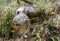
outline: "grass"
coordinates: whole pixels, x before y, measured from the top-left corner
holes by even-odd
[[[11,1],[13,0],[6,1],[8,2],[6,4],[5,0],[0,0],[0,10],[1,8],[0,12],[1,10],[0,15],[0,19],[1,17],[0,24],[0,32],[2,33],[6,33],[4,34],[9,33],[10,33],[13,27],[12,21],[16,10],[17,8],[17,7],[26,5],[30,5],[29,4],[22,2],[19,3],[21,4],[17,4],[15,0]],[[43,9],[44,6],[47,1],[43,0],[39,1],[41,2],[36,2],[38,7],[42,9]],[[40,15],[41,20],[39,21],[44,21],[42,20],[49,16],[50,15],[46,13],[48,13],[50,9],[45,9],[48,10],[45,14],[43,13],[40,14]],[[39,38],[40,38],[39,35],[39,34],[38,32],[36,37]],[[52,2],[52,1],[56,2],[56,0],[51,0],[48,2]],[[52,25],[52,23],[53,22],[49,21],[49,24]],[[54,41],[54,38],[51,39]],[[60,41],[60,39],[58,40]],[[33,1],[34,3],[34,0]],[[4,3],[3,4],[3,2],[4,2]],[[48,24],[47,23],[47,25],[48,25]],[[35,25],[34,26],[35,28]],[[33,26],[32,25],[32,27],[33,27]],[[46,28],[47,28],[47,27],[46,26]]]

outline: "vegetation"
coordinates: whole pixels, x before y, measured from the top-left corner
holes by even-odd
[[[28,3],[23,2],[22,0],[0,0],[0,38],[1,38],[1,41],[3,41],[4,39],[12,39],[13,40],[12,38],[15,38],[16,37],[16,33],[11,33],[12,30],[13,30],[13,24],[12,21],[14,17],[14,14],[15,14],[17,8],[21,6],[32,6],[32,4],[36,4],[38,8],[40,8],[39,19],[35,19],[38,20],[38,22],[33,22],[31,21],[30,29],[31,28],[31,36],[30,37],[32,37],[30,38],[30,41],[37,41],[38,40],[38,41],[44,41],[45,40],[45,41],[60,41],[60,27],[56,27],[56,25],[59,25],[58,23],[60,23],[60,18],[57,18],[60,17],[58,16],[59,14],[58,13],[59,11],[58,11],[58,6],[57,5],[55,6],[55,5],[59,0],[31,0],[32,4],[28,4]],[[49,5],[51,6],[51,3],[54,5],[54,7],[53,8],[48,6]],[[59,22],[57,23],[57,22]],[[10,41],[8,40],[8,41]],[[57,16],[58,16],[58,17]],[[31,39],[32,38],[32,39]],[[27,41],[28,41],[28,40]]]

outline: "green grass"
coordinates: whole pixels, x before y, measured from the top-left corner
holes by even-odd
[[[3,32],[3,33],[7,33],[8,32],[9,33],[12,29],[13,27],[12,21],[14,17],[15,12],[18,6],[19,7],[19,6],[29,5],[30,4],[24,3],[24,2],[20,2],[20,4],[17,4],[16,1],[14,1],[14,0],[12,1],[12,0],[8,0],[7,2],[5,0],[3,0],[2,1],[0,0],[0,9],[1,9],[0,16],[1,16],[1,21],[0,24],[3,24],[0,26],[0,31],[2,33]],[[36,2],[38,7],[41,8],[42,10],[46,2],[48,1],[45,1],[45,0],[41,0],[39,2]],[[44,19],[49,16],[49,14],[47,14],[49,11],[47,11],[47,13],[42,13],[40,15],[41,20],[40,21],[43,21],[43,19]],[[37,36],[36,36],[37,38],[41,38],[39,37],[39,33],[37,33]],[[49,2],[53,2],[53,1],[56,2],[56,0],[50,0]],[[51,21],[49,21],[49,24],[52,25]],[[54,41],[54,38],[51,39]],[[33,0],[33,3],[35,2],[34,0]],[[4,4],[5,3],[5,4]],[[48,10],[48,9],[47,9]],[[49,9],[50,10],[50,9]],[[47,24],[48,25],[48,24]],[[60,41],[60,40],[59,41]]]

